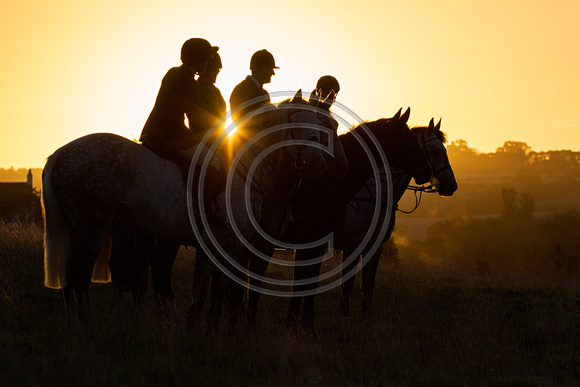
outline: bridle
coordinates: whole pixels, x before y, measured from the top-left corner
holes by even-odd
[[[447,169],[451,169],[451,165],[449,163],[443,166],[436,170],[433,170],[434,165],[429,154],[427,144],[428,143],[432,141],[440,141],[438,137],[436,136],[435,136],[427,140],[426,137],[427,131],[424,131],[421,135],[421,145],[428,162],[431,167],[432,171],[432,175],[435,176],[441,172]]]
[[[431,171],[431,176],[435,176],[442,171],[448,168],[452,167],[448,164],[434,171],[433,168],[434,164],[430,156],[427,143],[438,140],[440,139],[435,136],[427,140],[427,135],[428,131],[422,131],[420,138],[420,145],[423,152],[422,152],[426,160],[427,165],[421,169],[419,173],[423,172],[428,166]],[[407,214],[413,213],[417,209],[421,202],[423,193],[435,193],[439,191],[433,186],[429,185],[425,186],[425,185],[418,186],[410,184],[406,186],[406,190],[413,191],[415,198],[415,204],[413,208],[408,211],[402,210],[397,207],[397,211]]]

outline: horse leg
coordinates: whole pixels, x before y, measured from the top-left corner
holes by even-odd
[[[293,281],[291,290],[293,294],[290,300],[290,305],[287,314],[288,322],[293,328],[298,319],[303,297],[302,295],[294,295],[294,292],[301,290],[301,286],[295,283],[308,277],[308,267],[296,264],[299,262],[305,260],[308,255],[304,249],[296,249],[294,258],[295,262],[293,270]],[[302,242],[304,238],[304,234],[310,231],[306,227],[307,225],[301,220],[295,221],[289,223],[282,237],[282,241],[294,243]],[[299,193],[304,194],[301,190]],[[305,202],[303,199],[301,203]]]
[[[362,269],[361,281],[362,303],[362,315],[363,319],[368,320],[372,319],[372,299],[374,287],[379,261],[381,257],[383,249],[385,243],[389,244],[390,237],[394,229],[396,218],[396,208],[393,208],[388,228],[383,240],[383,245],[371,256],[369,260]],[[369,252],[365,249],[363,252],[363,256]],[[393,251],[389,247],[389,251]]]
[[[131,228],[119,222],[113,222],[111,226],[111,232],[112,244],[111,255],[109,263],[109,267],[113,289],[115,308],[120,308],[122,297],[123,292],[128,290],[130,281],[130,256],[134,247],[134,234]]]
[[[70,321],[76,317],[81,321],[89,321],[91,318],[91,313],[89,291],[89,287],[93,273],[93,270],[103,244],[106,233],[106,230],[94,227],[81,230],[76,230],[72,232],[71,261],[67,279],[67,287],[64,292],[65,296],[65,305],[67,309],[67,313],[74,313],[75,309],[70,306],[75,303],[72,294],[74,289],[77,305],[76,309],[77,316],[68,315]]]
[[[362,301],[362,316],[364,320],[368,319],[372,319],[372,299],[374,286],[378,265],[381,255],[381,251],[380,249],[371,256],[369,261],[366,263],[362,269],[361,281]]]
[[[353,288],[356,276],[354,272],[353,272],[358,264],[359,259],[358,257],[348,264],[344,261],[351,255],[346,252],[348,251],[343,251],[341,277],[342,275],[341,287],[341,291],[339,307],[339,315],[343,317],[349,317],[350,313],[350,307],[349,303]],[[345,277],[350,274],[350,275],[346,280]]]
[[[68,286],[63,289],[63,296],[65,305],[65,309],[67,320],[70,325],[75,325],[79,323],[79,321],[76,309],[76,301],[74,293],[74,286]]]
[[[228,306],[230,318],[230,329],[234,328],[237,324],[242,313],[243,307],[243,296],[245,287],[243,286],[233,279],[230,278],[226,280],[226,298]],[[240,252],[236,257],[237,263],[243,268],[247,268],[251,254],[253,253],[244,246],[243,246]],[[240,272],[232,266],[230,271],[233,275],[237,275],[242,281],[246,281],[246,276],[245,272],[237,274],[234,274]]]
[[[132,292],[134,304],[141,308],[144,304],[145,293],[147,289],[149,263],[153,254],[155,243],[155,238],[143,235],[135,232],[133,235],[133,247],[129,254],[125,270],[125,276],[127,277],[128,287],[126,290]]]
[[[303,296],[292,295],[290,302],[290,306],[287,314],[289,323],[293,324],[297,321],[299,314]],[[293,281],[299,280],[304,278],[305,276],[301,267],[296,267],[295,265],[293,273]],[[293,293],[299,290],[299,286],[294,285],[294,281],[291,289]],[[298,256],[298,252],[296,252],[296,259]]]
[[[69,325],[75,326],[82,322],[90,319],[90,302],[88,295],[88,286],[69,286],[64,288],[63,289],[63,293],[67,318]],[[87,289],[86,293],[84,289]]]
[[[326,249],[326,246],[322,245],[308,249],[300,249],[296,251],[295,261],[298,262],[308,260],[316,260],[315,262],[307,265],[296,265],[294,272],[294,282],[292,288],[293,293],[300,292],[305,294],[292,296],[289,314],[290,319],[294,318],[298,315],[301,301],[304,298],[304,305],[302,317],[302,322],[305,328],[308,330],[311,337],[315,337],[314,320],[314,310],[315,292],[318,285],[318,278]],[[298,284],[299,281],[307,281],[312,282],[307,284]]]
[[[288,313],[288,317],[291,323],[297,320],[300,312],[300,308],[304,297],[302,294],[296,296],[294,293],[307,290],[307,286],[298,284],[298,282],[308,279],[312,272],[308,266],[300,265],[295,264],[293,273],[292,296],[290,302],[290,307]],[[295,263],[303,261],[309,258],[313,254],[309,254],[309,251],[302,249],[297,249],[295,255]]]
[[[314,282],[305,286],[305,289],[308,290],[308,294],[304,295],[304,304],[302,322],[309,332],[311,337],[316,337],[314,320],[315,316],[314,311],[314,306],[316,294],[316,289],[318,285],[318,280],[322,263],[326,249],[323,245],[321,248],[312,249],[311,258],[320,258],[320,260],[308,267],[309,274],[304,277]]]
[[[248,295],[248,299],[247,316],[250,323],[255,323],[256,320],[257,308],[260,296],[260,292],[249,288]],[[261,257],[251,256],[249,264],[249,272],[263,277],[265,275],[269,262],[269,260],[262,259]],[[270,257],[274,254],[275,246],[269,243],[260,246],[260,250],[266,257]],[[261,288],[263,282],[262,280],[250,277],[249,282],[254,287]]]
[[[195,329],[198,325],[199,321],[206,298],[208,288],[211,275],[213,271],[213,264],[207,255],[200,249],[198,249],[195,255],[193,280],[192,301],[189,310],[187,320],[187,325],[188,329]]]
[[[89,321],[92,319],[92,315],[90,302],[89,291],[89,283],[84,284],[80,284],[75,286],[75,292],[77,297],[77,301],[79,306],[78,313],[79,311],[79,316],[81,321]]]
[[[162,240],[157,240],[151,258],[150,262],[152,282],[154,290],[156,303],[158,310],[162,315],[166,315],[174,306],[174,297],[171,284],[171,279],[174,262],[179,251],[180,245],[174,243],[166,242]],[[146,269],[145,267],[144,278],[146,278]]]
[[[226,276],[211,262],[210,263],[213,267],[212,271],[211,280],[210,307],[209,314],[210,322],[209,326],[214,329],[219,325],[221,318],[222,307],[224,299],[224,292]]]

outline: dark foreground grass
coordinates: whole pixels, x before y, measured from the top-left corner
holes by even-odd
[[[202,326],[196,334],[187,334],[183,327],[191,286],[192,253],[183,252],[178,259],[174,276],[177,312],[171,319],[157,317],[150,293],[144,309],[134,309],[129,296],[122,311],[113,311],[111,284],[94,284],[91,289],[94,314],[94,323],[77,328],[66,327],[61,292],[43,288],[42,231],[32,228],[11,228],[0,225],[0,386],[38,385],[53,386],[119,386],[268,385],[284,386],[303,385],[496,385],[577,385],[580,381],[580,292],[577,280],[551,280],[513,276],[509,278],[483,277],[413,267],[381,268],[375,299],[375,316],[372,323],[363,323],[359,315],[360,296],[355,294],[352,307],[354,314],[350,320],[337,318],[338,289],[322,294],[317,301],[317,338],[312,340],[304,330],[289,331],[281,321],[289,300],[264,296],[255,332],[241,326],[236,335],[230,335],[225,327],[218,327],[214,333]]]

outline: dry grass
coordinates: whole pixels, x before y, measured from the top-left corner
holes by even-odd
[[[289,300],[263,296],[256,332],[242,328],[232,337],[223,326],[213,333],[203,329],[190,336],[183,330],[183,320],[190,299],[192,254],[183,251],[176,263],[174,282],[178,312],[174,318],[161,318],[155,314],[150,293],[144,309],[134,309],[128,296],[123,311],[113,311],[111,285],[94,284],[91,289],[95,317],[93,323],[76,329],[66,327],[61,293],[42,287],[42,232],[37,229],[0,227],[0,365],[2,385],[91,386],[123,385],[164,386],[219,385],[415,385],[419,384],[462,385],[577,385],[580,381],[580,288],[577,280],[557,281],[520,276],[490,277],[419,267],[380,267],[375,298],[375,317],[372,323],[363,323],[359,317],[360,295],[355,295],[352,302],[353,315],[350,320],[337,318],[338,290],[322,294],[317,300],[317,339],[312,339],[303,331],[288,331],[281,321]]]

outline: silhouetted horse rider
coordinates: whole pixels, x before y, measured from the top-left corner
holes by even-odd
[[[191,38],[184,43],[181,50],[181,66],[171,68],[163,78],[154,106],[145,124],[139,140],[148,148],[159,155],[179,164],[186,182],[190,163],[202,138],[213,125],[220,116],[216,116],[225,110],[223,106],[209,106],[209,98],[202,96],[203,80],[201,85],[195,76],[204,72],[208,64],[217,53],[219,48],[212,46],[207,40],[199,38]],[[206,172],[206,188],[203,193],[208,199],[215,196],[220,187],[217,178],[221,167],[219,161],[214,160]],[[213,91],[216,96],[210,104],[219,100],[214,88]],[[214,211],[206,211],[209,218],[213,216]],[[221,68],[221,59],[215,62],[219,68]],[[211,204],[211,200],[205,200],[206,205]],[[188,126],[184,123],[187,116]],[[204,162],[202,157],[199,162]]]
[[[250,61],[250,65],[251,75],[249,75],[233,89],[230,98],[230,106],[232,114],[232,120],[236,126],[240,126],[241,122],[237,121],[241,118],[244,122],[243,127],[261,128],[263,123],[268,119],[268,114],[260,114],[248,120],[247,114],[261,108],[267,110],[274,107],[271,102],[270,95],[263,87],[264,84],[270,83],[273,75],[275,75],[274,69],[278,69],[272,54],[263,48],[253,54]]]
[[[199,88],[198,101],[201,108],[201,115],[202,125],[208,128],[212,128],[216,123],[222,125],[225,123],[226,111],[226,103],[220,90],[215,85],[217,77],[223,66],[220,55],[216,52],[212,58],[208,63],[205,70],[200,75],[197,80]]]
[[[333,104],[340,89],[339,81],[334,76],[326,75],[318,80],[315,90],[311,93],[309,102],[319,108],[316,115],[321,124],[332,131],[334,140],[333,154],[323,153],[327,163],[328,172],[315,181],[303,181],[301,187],[295,191],[291,201],[291,211],[293,220],[289,224],[282,239],[288,242],[303,243],[302,235],[310,235],[315,240],[324,237],[328,230],[340,229],[344,221],[347,200],[342,196],[347,190],[342,181],[348,170],[348,161],[337,134],[338,122],[332,115],[330,109]],[[319,256],[321,260],[325,250],[325,246],[312,248],[312,253],[303,249],[296,249],[296,261],[303,260],[302,256]],[[297,318],[303,296],[292,296],[288,315],[291,321]],[[295,278],[307,278],[305,274],[311,269],[306,266],[296,266],[294,270]],[[295,292],[308,289],[308,286],[292,285]],[[324,140],[327,136],[321,134],[321,141],[324,145],[328,145]]]
[[[321,109],[316,115],[323,125],[334,132],[334,141],[333,156],[325,152],[323,153],[327,163],[327,169],[332,176],[344,177],[348,169],[348,163],[344,151],[337,134],[338,124],[337,120],[333,117],[330,108],[333,105],[340,90],[340,86],[338,81],[335,77],[328,75],[320,77],[315,88],[311,93],[309,100],[311,104]],[[324,145],[328,145],[328,137],[325,142],[325,136],[321,134],[321,141]]]
[[[193,38],[186,41],[181,48],[181,66],[171,68],[163,78],[154,106],[145,124],[139,140],[153,152],[179,165],[186,183],[190,165],[196,147],[208,129],[221,120],[225,122],[225,102],[219,91],[213,84],[222,66],[217,47],[213,47],[206,39]],[[146,271],[150,263],[156,296],[160,301],[173,300],[173,294],[170,283],[172,263],[179,249],[179,245],[136,233],[129,227],[120,222],[113,222],[113,248],[109,265],[117,298],[121,296],[121,291],[132,289],[137,297],[143,297],[139,294],[146,288]],[[224,222],[220,217],[215,221],[216,215],[208,207],[212,205],[211,197],[218,188],[218,171],[213,165],[207,169],[206,187],[211,188],[204,191],[206,210],[213,222]],[[196,80],[195,76],[201,73],[205,75]],[[189,127],[184,123],[187,116]],[[158,305],[164,308],[168,305]]]
[[[175,153],[191,159],[191,149],[199,143],[199,134],[206,130],[201,119],[200,107],[198,101],[199,86],[195,76],[205,70],[209,61],[217,51],[219,47],[212,47],[207,40],[199,38],[191,38],[184,43],[181,50],[181,66],[171,68],[163,78],[154,106],[145,124],[141,134],[140,141],[147,147],[157,152]],[[189,127],[184,123],[187,116]]]

